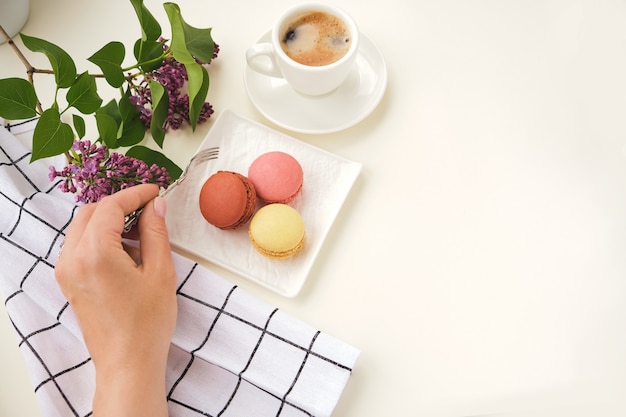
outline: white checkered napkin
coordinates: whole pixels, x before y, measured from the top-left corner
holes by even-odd
[[[174,253],[175,264],[178,274],[178,324],[173,338],[168,362],[167,381],[170,416],[330,416],[350,375],[359,353],[356,349],[295,319],[254,297],[203,267]],[[94,370],[74,316],[55,281],[53,271],[62,239],[76,209],[72,196],[61,193],[47,177],[48,165],[37,162],[30,165],[28,148],[11,133],[0,127],[0,273],[0,290],[31,376],[43,416],[90,416],[94,388]],[[29,135],[18,131],[17,136]]]

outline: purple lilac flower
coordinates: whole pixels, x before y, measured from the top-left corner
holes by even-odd
[[[71,159],[66,167],[58,172],[54,166],[50,167],[49,177],[51,181],[58,177],[65,178],[59,187],[63,192],[76,193],[76,201],[85,203],[96,202],[106,196],[138,184],[153,183],[165,188],[170,184],[171,178],[166,170],[154,164],[150,167],[143,161],[114,152],[109,152],[106,146],[93,144],[87,140],[82,141],[75,141],[70,152]]]
[[[133,93],[129,99],[139,112],[140,118],[149,130],[152,114],[151,92],[148,85],[149,80],[154,80],[163,85],[167,92],[169,97],[169,102],[168,115],[163,128],[167,131],[169,129],[176,130],[180,128],[184,122],[190,122],[189,111],[189,96],[183,90],[185,83],[188,79],[187,72],[184,65],[172,58],[166,58],[160,67],[146,75],[139,85],[135,86]],[[203,123],[207,121],[214,112],[212,105],[206,101],[202,106],[199,117],[198,123]],[[217,58],[219,51],[219,45],[215,44],[215,47],[212,59]]]

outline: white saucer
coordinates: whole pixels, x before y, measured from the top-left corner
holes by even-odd
[[[302,95],[291,88],[284,79],[271,77],[259,74],[246,65],[244,73],[244,81],[249,98],[260,113],[276,125],[292,131],[310,134],[318,134],[335,132],[351,127],[366,118],[378,105],[384,94],[387,82],[387,74],[386,65],[382,54],[369,38],[361,33],[361,42],[354,70],[340,87],[327,95],[316,97]],[[269,42],[270,33],[266,32],[257,42]]]

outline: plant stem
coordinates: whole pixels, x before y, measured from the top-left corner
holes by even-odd
[[[158,62],[168,57],[169,55],[166,50],[166,52],[165,53],[158,57],[153,59],[142,62],[136,64],[122,69],[125,72],[133,69],[137,69],[142,67],[142,66]]]
[[[30,63],[20,50],[15,43],[0,24],[0,31],[7,42],[14,51],[20,60],[26,68],[27,76],[30,83],[34,86],[34,79],[33,75],[35,72],[48,73],[53,73],[52,71],[46,70],[38,70],[30,64]],[[38,100],[37,105],[37,109],[40,114],[44,112],[41,104]]]

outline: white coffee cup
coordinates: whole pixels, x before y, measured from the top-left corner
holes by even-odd
[[[11,39],[22,29],[28,19],[30,6],[30,0],[0,0],[0,24]],[[0,36],[0,44],[4,42],[5,40],[4,36]]]
[[[359,31],[353,18],[340,8],[321,2],[309,2],[294,6],[285,11],[272,26],[269,43],[257,43],[248,49],[246,55],[247,62],[251,69],[267,76],[284,78],[291,87],[301,93],[309,95],[322,95],[333,91],[347,78],[353,68],[359,48]],[[323,32],[325,37],[312,50],[307,43],[309,35]],[[299,59],[304,62],[310,58],[314,60],[336,54],[343,55],[336,60],[330,59],[331,62],[300,63],[294,59]],[[326,31],[329,21],[342,29],[333,32],[333,35],[328,35]],[[303,43],[308,58],[302,58],[299,54]],[[346,37],[340,34],[345,31]],[[293,53],[291,58],[287,53]]]

